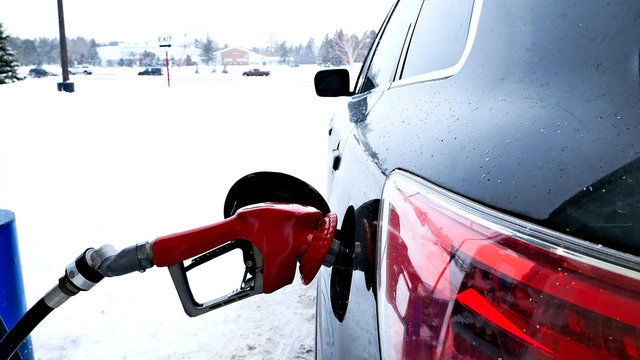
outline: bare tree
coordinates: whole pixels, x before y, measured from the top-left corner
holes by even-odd
[[[345,64],[350,65],[354,63],[359,58],[368,50],[371,40],[368,32],[365,32],[361,38],[354,34],[346,34],[340,29],[334,34],[334,42],[337,54],[344,60]]]

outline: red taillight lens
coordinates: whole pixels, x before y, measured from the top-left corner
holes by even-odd
[[[639,259],[562,235],[496,212],[466,200],[404,172],[394,172],[387,181],[383,195],[378,264],[378,317],[382,358],[509,359],[625,359],[640,358],[640,274],[634,266],[640,264]]]

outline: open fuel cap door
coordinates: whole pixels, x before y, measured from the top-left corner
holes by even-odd
[[[188,316],[196,316],[257,294],[273,292],[274,282],[281,286],[291,283],[300,254],[286,254],[299,246],[291,244],[290,231],[283,231],[279,234],[280,229],[274,229],[270,245],[263,241],[255,244],[248,238],[233,239],[199,256],[168,266],[173,281],[184,309]],[[319,224],[318,218],[326,227],[329,211],[329,206],[317,190],[307,183],[290,175],[274,172],[260,172],[247,175],[237,181],[229,190],[224,206],[224,217],[229,221],[244,212],[253,205],[274,203],[274,207],[286,204],[302,205],[296,216],[296,221],[311,224]],[[226,267],[215,273],[224,273],[226,277],[232,276],[231,281],[237,281],[238,287],[223,295],[208,301],[199,301],[201,295],[195,296],[192,287],[195,282],[190,282],[190,277],[195,277],[198,271],[207,277],[206,270],[211,263],[218,259],[222,262],[228,263],[229,254],[233,254],[235,272],[228,275]],[[263,256],[271,257],[276,253],[281,257],[289,257],[291,261],[285,265],[277,264],[265,278],[265,263],[269,265],[271,258],[264,260]],[[199,287],[215,287],[220,285],[214,281],[198,282],[196,294],[200,294]],[[277,281],[273,282],[273,272],[279,272]],[[277,224],[278,214],[274,220],[269,219],[269,224]],[[302,227],[304,228],[315,227],[316,225]],[[305,238],[304,234],[296,237]],[[309,220],[301,220],[304,216]]]
[[[306,182],[295,177],[287,174],[275,172],[257,172],[245,176],[237,181],[229,190],[224,205],[224,217],[227,218],[235,214],[237,210],[248,205],[267,202],[299,204],[312,207],[320,211],[325,215],[330,212],[330,208],[323,196],[312,186]]]

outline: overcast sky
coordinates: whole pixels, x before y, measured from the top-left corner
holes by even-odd
[[[93,38],[100,43],[112,41],[156,42],[159,35],[172,35],[175,44],[190,38],[205,38],[207,34],[221,45],[252,47],[264,47],[271,36],[280,41],[287,41],[289,45],[305,44],[309,38],[314,38],[318,46],[325,34],[333,35],[336,29],[341,28],[347,33],[355,33],[359,35],[366,30],[378,30],[393,0],[275,0],[269,1],[247,0],[243,1],[227,0],[154,0],[64,0],[64,8],[66,31],[68,37],[82,36],[86,38]],[[0,20],[9,34],[21,38],[58,37],[57,0],[0,0]]]

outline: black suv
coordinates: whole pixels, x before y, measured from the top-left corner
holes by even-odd
[[[50,76],[54,75],[56,75],[49,72],[42,68],[38,67],[37,67],[29,70],[29,76],[33,78],[38,78]]]
[[[640,357],[640,2],[429,0],[399,0],[393,5],[366,59],[352,91],[347,70],[326,70],[316,74],[316,90],[319,96],[349,96],[348,105],[333,117],[329,130],[328,203],[341,220],[340,240],[354,255],[351,263],[321,271],[318,281],[317,314],[317,358],[371,359],[376,358],[516,359],[531,358],[631,359]]]
[[[149,68],[145,68],[145,70],[139,72],[138,75],[150,75],[159,76],[163,75],[163,73],[162,68],[158,67],[147,67]]]

